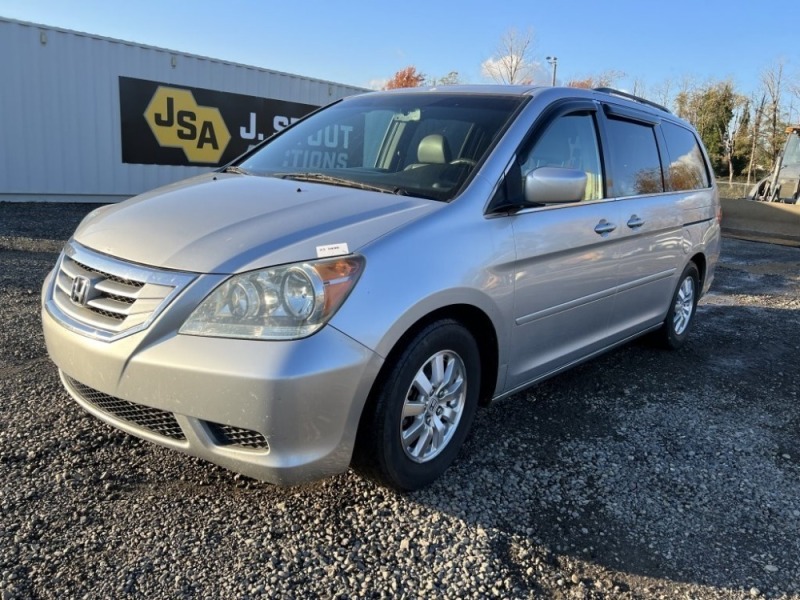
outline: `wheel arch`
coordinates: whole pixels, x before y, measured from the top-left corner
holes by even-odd
[[[699,291],[703,291],[705,283],[707,274],[707,260],[706,256],[702,253],[698,252],[692,256],[689,262],[693,262],[697,267],[699,274],[699,278],[698,287]]]
[[[417,319],[397,340],[388,354],[371,388],[366,404],[362,412],[361,421],[374,404],[374,395],[383,383],[398,355],[402,352],[417,333],[432,323],[437,321],[450,319],[458,323],[470,332],[475,339],[479,350],[481,363],[479,403],[484,406],[489,404],[496,388],[499,364],[499,346],[497,333],[490,317],[478,307],[468,304],[455,304],[438,308]]]

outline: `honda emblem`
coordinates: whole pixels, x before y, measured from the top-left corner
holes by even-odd
[[[74,278],[72,283],[70,297],[73,303],[83,306],[87,304],[90,288],[90,281],[86,277],[78,276]]]

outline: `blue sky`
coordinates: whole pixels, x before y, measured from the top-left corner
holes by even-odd
[[[363,0],[281,2],[262,0],[126,1],[0,0],[0,16],[82,31],[354,85],[369,86],[385,79],[409,64],[428,76],[440,77],[455,69],[466,83],[485,82],[480,65],[494,54],[501,36],[513,26],[522,32],[532,28],[535,37],[534,56],[543,64],[542,83],[549,83],[548,55],[558,56],[558,78],[561,82],[610,70],[626,74],[616,82],[617,87],[631,90],[635,78],[649,90],[670,78],[676,88],[685,76],[700,81],[731,78],[745,94],[756,90],[761,69],[783,59],[788,79],[800,82],[800,29],[794,19],[800,15],[798,0],[775,0],[767,4],[709,0],[674,0],[670,3],[625,0],[550,2],[521,1],[489,2],[415,0],[387,3]],[[772,22],[770,14],[783,15]]]

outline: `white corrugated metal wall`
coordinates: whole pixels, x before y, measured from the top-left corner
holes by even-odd
[[[126,164],[122,162],[118,76],[123,76],[314,105],[322,105],[364,89],[76,32],[0,18],[0,201],[114,201],[206,171],[208,167]]]

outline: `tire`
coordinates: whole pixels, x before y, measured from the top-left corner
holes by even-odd
[[[480,352],[474,337],[459,323],[450,319],[433,322],[415,335],[387,366],[386,376],[379,382],[361,419],[354,455],[353,466],[358,472],[382,484],[400,491],[412,491],[430,484],[446,470],[456,457],[470,429],[478,402],[480,383]]]
[[[686,341],[693,322],[699,297],[699,272],[697,266],[691,261],[684,270],[672,298],[669,310],[662,326],[655,334],[656,340],[662,347],[675,350],[683,346]]]

